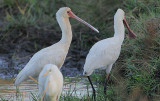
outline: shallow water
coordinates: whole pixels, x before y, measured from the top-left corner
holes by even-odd
[[[16,86],[13,85],[13,83],[14,79],[2,80],[0,78],[0,97],[10,101],[18,101],[23,99],[25,101],[31,101],[32,97],[31,93],[33,93],[34,96],[38,96],[38,90],[37,85],[34,81],[30,80],[27,81],[22,83],[19,87],[19,92],[21,92],[17,94],[22,94],[18,97],[16,97],[16,90]],[[68,77],[70,78],[66,78],[64,79],[65,83],[64,81],[64,86],[63,90],[62,95],[72,94],[72,96],[76,96],[80,98],[83,96],[87,96],[91,94],[92,94],[92,90],[91,86],[88,86],[88,82],[87,78],[80,78]]]

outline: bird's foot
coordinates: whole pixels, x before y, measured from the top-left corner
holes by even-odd
[[[107,86],[104,86],[104,94],[106,95]]]
[[[96,101],[96,92],[97,91],[93,90],[92,100],[95,101]]]

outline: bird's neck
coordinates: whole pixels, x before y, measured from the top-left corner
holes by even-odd
[[[57,20],[62,31],[62,37],[60,41],[62,43],[64,43],[70,46],[70,45],[72,38],[72,33],[71,26],[69,20],[69,18],[59,17],[57,17]]]
[[[125,34],[125,30],[124,26],[123,21],[117,18],[115,18],[114,21],[114,32],[115,30],[114,34],[115,32],[114,37],[117,38],[118,38],[118,40],[122,43],[124,39]]]

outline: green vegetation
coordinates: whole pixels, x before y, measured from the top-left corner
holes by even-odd
[[[43,44],[37,40],[38,33],[42,34],[50,35],[46,33],[60,34],[60,29],[57,23],[55,18],[55,14],[58,9],[63,6],[67,6],[71,8],[73,12],[83,19],[90,23],[99,29],[100,33],[99,35],[94,32],[73,20],[71,20],[72,27],[74,36],[80,43],[81,48],[88,49],[97,41],[108,37],[113,36],[113,18],[114,14],[118,8],[122,8],[126,13],[126,17],[131,29],[136,33],[137,37],[136,39],[132,39],[126,38],[122,46],[121,54],[118,60],[114,65],[110,75],[109,83],[106,97],[103,93],[103,86],[105,74],[101,75],[97,73],[92,74],[91,80],[93,79],[98,88],[97,91],[97,101],[159,101],[160,97],[160,0],[94,0],[96,1],[88,0],[66,0],[40,0],[42,1],[34,0],[4,0],[0,6],[1,10],[0,21],[3,21],[3,25],[0,29],[0,43],[5,44],[10,42],[16,44],[21,42],[19,38],[22,38],[33,43],[33,40],[36,40],[32,46],[35,48],[34,52],[46,46],[53,43],[53,41]],[[78,97],[74,97],[70,95],[62,96],[61,97],[60,101],[91,101],[92,97],[79,99]],[[32,95],[34,100],[36,97]],[[60,35],[57,36],[60,38]],[[79,39],[79,35],[81,38]]]

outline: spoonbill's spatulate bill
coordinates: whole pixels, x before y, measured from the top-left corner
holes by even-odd
[[[48,65],[45,65],[43,69],[40,73],[39,77],[38,78],[38,83],[39,83],[38,85],[39,93],[41,100],[42,101],[42,100],[45,101],[58,101],[60,97],[62,91],[63,85],[63,76],[60,71],[58,67],[56,65],[50,64],[46,64]]]
[[[86,60],[84,66],[84,70],[83,75],[88,76],[88,78],[90,82],[93,89],[93,94],[95,97],[95,90],[89,76],[90,76],[95,69],[103,68],[105,67],[107,75],[106,80],[106,82],[104,86],[104,91],[106,94],[106,89],[107,81],[108,77],[113,65],[116,61],[118,58],[120,54],[121,48],[121,46],[123,42],[125,34],[125,30],[124,25],[126,26],[129,32],[129,37],[134,38],[136,37],[134,33],[132,32],[127,23],[126,20],[124,11],[122,9],[118,9],[114,17],[114,32],[115,32],[113,37],[102,40],[94,44],[90,50],[86,58]]]
[[[74,18],[88,26],[95,31],[98,32],[98,30],[89,24],[78,17],[72,12],[70,8],[66,7],[62,7],[57,11],[56,16],[57,20],[62,31],[62,37],[60,41],[46,48],[42,49],[33,55],[33,56],[30,60],[17,76],[15,80],[15,85],[19,85],[22,82],[28,79],[29,79],[29,75],[31,77],[37,78],[42,69],[43,69],[44,65],[49,64],[55,64],[60,69],[63,64],[69,49],[72,38],[72,33],[71,26],[69,21],[69,17],[70,17]]]

